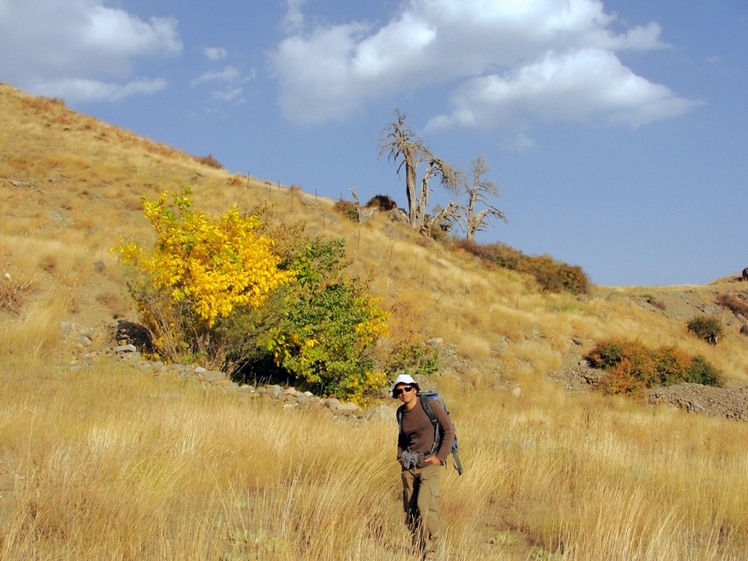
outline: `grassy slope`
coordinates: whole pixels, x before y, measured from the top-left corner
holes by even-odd
[[[590,298],[540,294],[529,279],[504,270],[486,271],[467,256],[451,253],[382,218],[359,227],[333,214],[330,202],[203,166],[187,155],[72,112],[58,104],[0,85],[0,261],[3,272],[0,351],[5,379],[0,394],[0,546],[3,558],[296,559],[300,547],[305,559],[406,559],[397,503],[397,469],[391,458],[393,426],[340,424],[321,414],[267,409],[165,377],[157,378],[103,361],[91,370],[74,373],[64,366],[71,352],[59,335],[60,320],[93,328],[99,345],[104,345],[113,317],[133,317],[114,256],[108,252],[119,236],[147,241],[150,235],[138,198],[192,186],[196,205],[218,213],[235,203],[246,210],[266,200],[275,206],[277,220],[305,220],[308,233],[346,237],[355,273],[374,273],[373,289],[392,312],[391,339],[441,337],[462,357],[439,382],[454,404],[468,475],[459,479],[448,473],[442,501],[451,558],[522,559],[539,550],[559,551],[574,559],[740,559],[748,541],[745,519],[748,431],[743,425],[595,396],[569,396],[547,381],[544,374],[578,358],[580,350],[570,337],[582,337],[585,348],[607,336],[635,337],[649,344],[674,344],[705,355],[734,379],[746,379],[748,353],[734,323],[716,350],[687,336],[681,317],[672,317],[644,302],[648,296],[676,303],[686,291],[691,302],[710,307],[715,292],[732,288],[727,280],[708,287],[597,289]],[[505,390],[506,382],[523,387],[519,398]]]

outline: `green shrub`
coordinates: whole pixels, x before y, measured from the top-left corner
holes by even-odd
[[[693,358],[683,351],[673,346],[666,346],[652,349],[636,341],[624,341],[617,339],[610,339],[598,343],[585,358],[589,361],[591,366],[605,371],[599,382],[600,389],[605,393],[643,397],[647,388],[663,385],[667,386],[687,382],[718,386],[722,384],[722,374],[702,357]]]
[[[710,364],[701,356],[697,356],[692,360],[687,381],[691,383],[720,387],[724,386],[724,378],[721,372]]]
[[[267,332],[265,348],[272,353],[276,365],[316,392],[352,400],[360,403],[375,395],[387,382],[385,373],[374,370],[373,347],[379,338],[387,333],[387,313],[379,308],[378,300],[369,296],[367,282],[349,277],[343,272],[345,251],[343,240],[316,240],[310,242],[303,255],[299,256],[292,267],[297,273],[297,283],[287,289],[281,318]]]
[[[720,320],[714,317],[706,315],[699,315],[690,320],[687,324],[687,330],[699,338],[715,345],[718,339],[722,334],[722,328]]]
[[[413,375],[428,375],[437,372],[439,368],[439,355],[438,350],[423,343],[416,343],[408,341],[402,341],[396,345],[390,354],[384,366],[384,370],[391,373],[402,371],[406,371]]]
[[[659,385],[667,386],[682,383],[688,381],[692,360],[686,353],[673,346],[662,347],[651,352],[654,361],[655,371],[655,379]]]

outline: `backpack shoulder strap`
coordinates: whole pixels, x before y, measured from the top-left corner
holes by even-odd
[[[428,454],[435,454],[439,447],[441,439],[441,428],[439,424],[438,419],[431,405],[431,399],[426,395],[419,395],[420,402],[434,429],[434,442]]]
[[[433,410],[430,401],[432,400],[428,396],[424,395],[419,395],[420,401],[423,408],[430,420],[432,424],[438,425],[438,420],[434,411]]]

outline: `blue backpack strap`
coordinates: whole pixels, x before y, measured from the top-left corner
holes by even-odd
[[[438,419],[431,406],[431,399],[425,395],[419,395],[420,401],[423,408],[430,420],[434,428],[434,443],[431,448],[426,455],[435,454],[439,447],[441,439],[441,433]]]
[[[431,449],[427,454],[435,454],[439,447],[441,439],[440,432],[441,427],[431,405],[431,398],[427,395],[419,395],[420,399],[423,408],[434,426],[435,434],[434,444]],[[455,463],[455,467],[459,475],[462,475],[464,471],[459,457],[457,447],[453,444],[451,451],[451,454]]]

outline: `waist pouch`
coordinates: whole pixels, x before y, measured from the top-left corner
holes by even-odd
[[[404,469],[407,470],[417,467],[418,463],[426,456],[423,454],[414,454],[407,451],[403,451],[401,455],[400,462]]]

